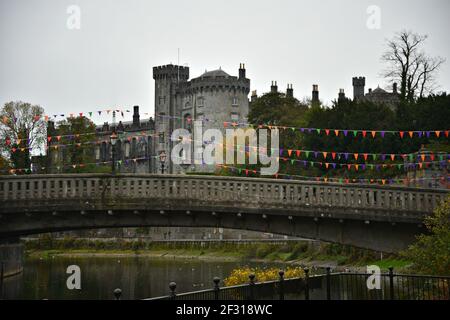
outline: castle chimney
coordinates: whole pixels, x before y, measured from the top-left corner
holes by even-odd
[[[354,98],[354,100],[357,100],[363,98],[365,93],[365,77],[353,77],[352,79]]]
[[[243,64],[240,64],[239,73],[239,79],[245,79],[246,75],[245,64],[241,63]]]
[[[397,93],[397,84],[395,81],[393,84],[393,93]]]
[[[257,90],[253,90],[251,96],[251,102],[252,102],[256,101],[257,97]]]
[[[319,101],[319,94],[318,85],[316,84],[313,85],[312,94],[312,102],[314,103],[318,103]]]
[[[133,127],[140,127],[140,119],[139,110],[139,106],[134,106],[133,121]]]
[[[339,89],[338,100],[338,102],[342,102],[346,100],[344,89]]]
[[[287,85],[286,96],[292,98],[293,98],[293,89],[292,84],[288,85],[290,84]]]
[[[277,83],[276,81],[272,81],[271,89],[271,93],[277,93],[278,91]]]

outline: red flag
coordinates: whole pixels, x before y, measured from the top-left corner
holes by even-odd
[[[329,129],[325,129],[326,134],[328,137],[330,130]]]
[[[366,137],[366,133],[368,133],[364,130],[363,129],[362,134],[364,138]]]
[[[364,160],[367,161],[368,157],[368,155],[369,154],[365,153],[364,153],[363,157],[364,155]]]
[[[402,139],[404,135],[404,132],[402,131],[400,131],[399,134]]]
[[[300,150],[296,150],[296,154],[298,158],[299,157],[301,152]]]

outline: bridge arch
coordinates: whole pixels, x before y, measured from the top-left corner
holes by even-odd
[[[302,181],[228,177],[177,175],[122,174],[114,176],[106,174],[65,175],[36,175],[8,177],[0,177],[0,237],[6,237],[45,232],[93,228],[154,226],[205,227],[219,227],[269,232],[354,245],[361,247],[390,252],[405,248],[414,238],[417,233],[423,232],[422,221],[447,194],[447,190],[433,190],[367,185],[348,185]]]

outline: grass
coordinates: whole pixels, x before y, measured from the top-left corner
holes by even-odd
[[[127,242],[121,240],[109,241],[92,241],[71,238],[69,239],[47,239],[43,241],[26,241],[25,245],[28,256],[46,259],[56,255],[87,255],[91,254],[98,255],[146,255],[150,256],[211,259],[256,260],[275,262],[293,262],[304,263],[316,261],[333,262],[339,266],[348,265],[361,267],[373,264],[378,265],[383,269],[393,266],[396,270],[407,268],[410,263],[394,255],[385,254],[385,259],[379,260],[379,253],[357,248],[335,244],[322,244],[318,247],[309,245],[305,242],[290,242],[282,244],[255,243],[249,244],[209,243],[204,246],[193,245],[188,243],[172,243],[164,244],[146,243],[141,241]]]

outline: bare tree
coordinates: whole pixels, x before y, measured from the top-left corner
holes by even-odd
[[[391,39],[387,41],[387,49],[382,56],[382,61],[386,62],[388,66],[383,75],[392,82],[400,82],[400,95],[402,100],[411,101],[418,97],[422,97],[427,94],[432,93],[436,87],[435,76],[440,66],[444,63],[445,59],[438,57],[430,57],[423,51],[423,46],[428,36],[404,30],[398,33]]]
[[[19,101],[6,103],[0,111],[0,150],[2,154],[12,162],[15,168],[22,168],[29,169],[31,162],[31,152],[33,148],[37,149],[41,147],[46,138],[46,126],[43,117],[44,109],[37,105],[33,105]]]

